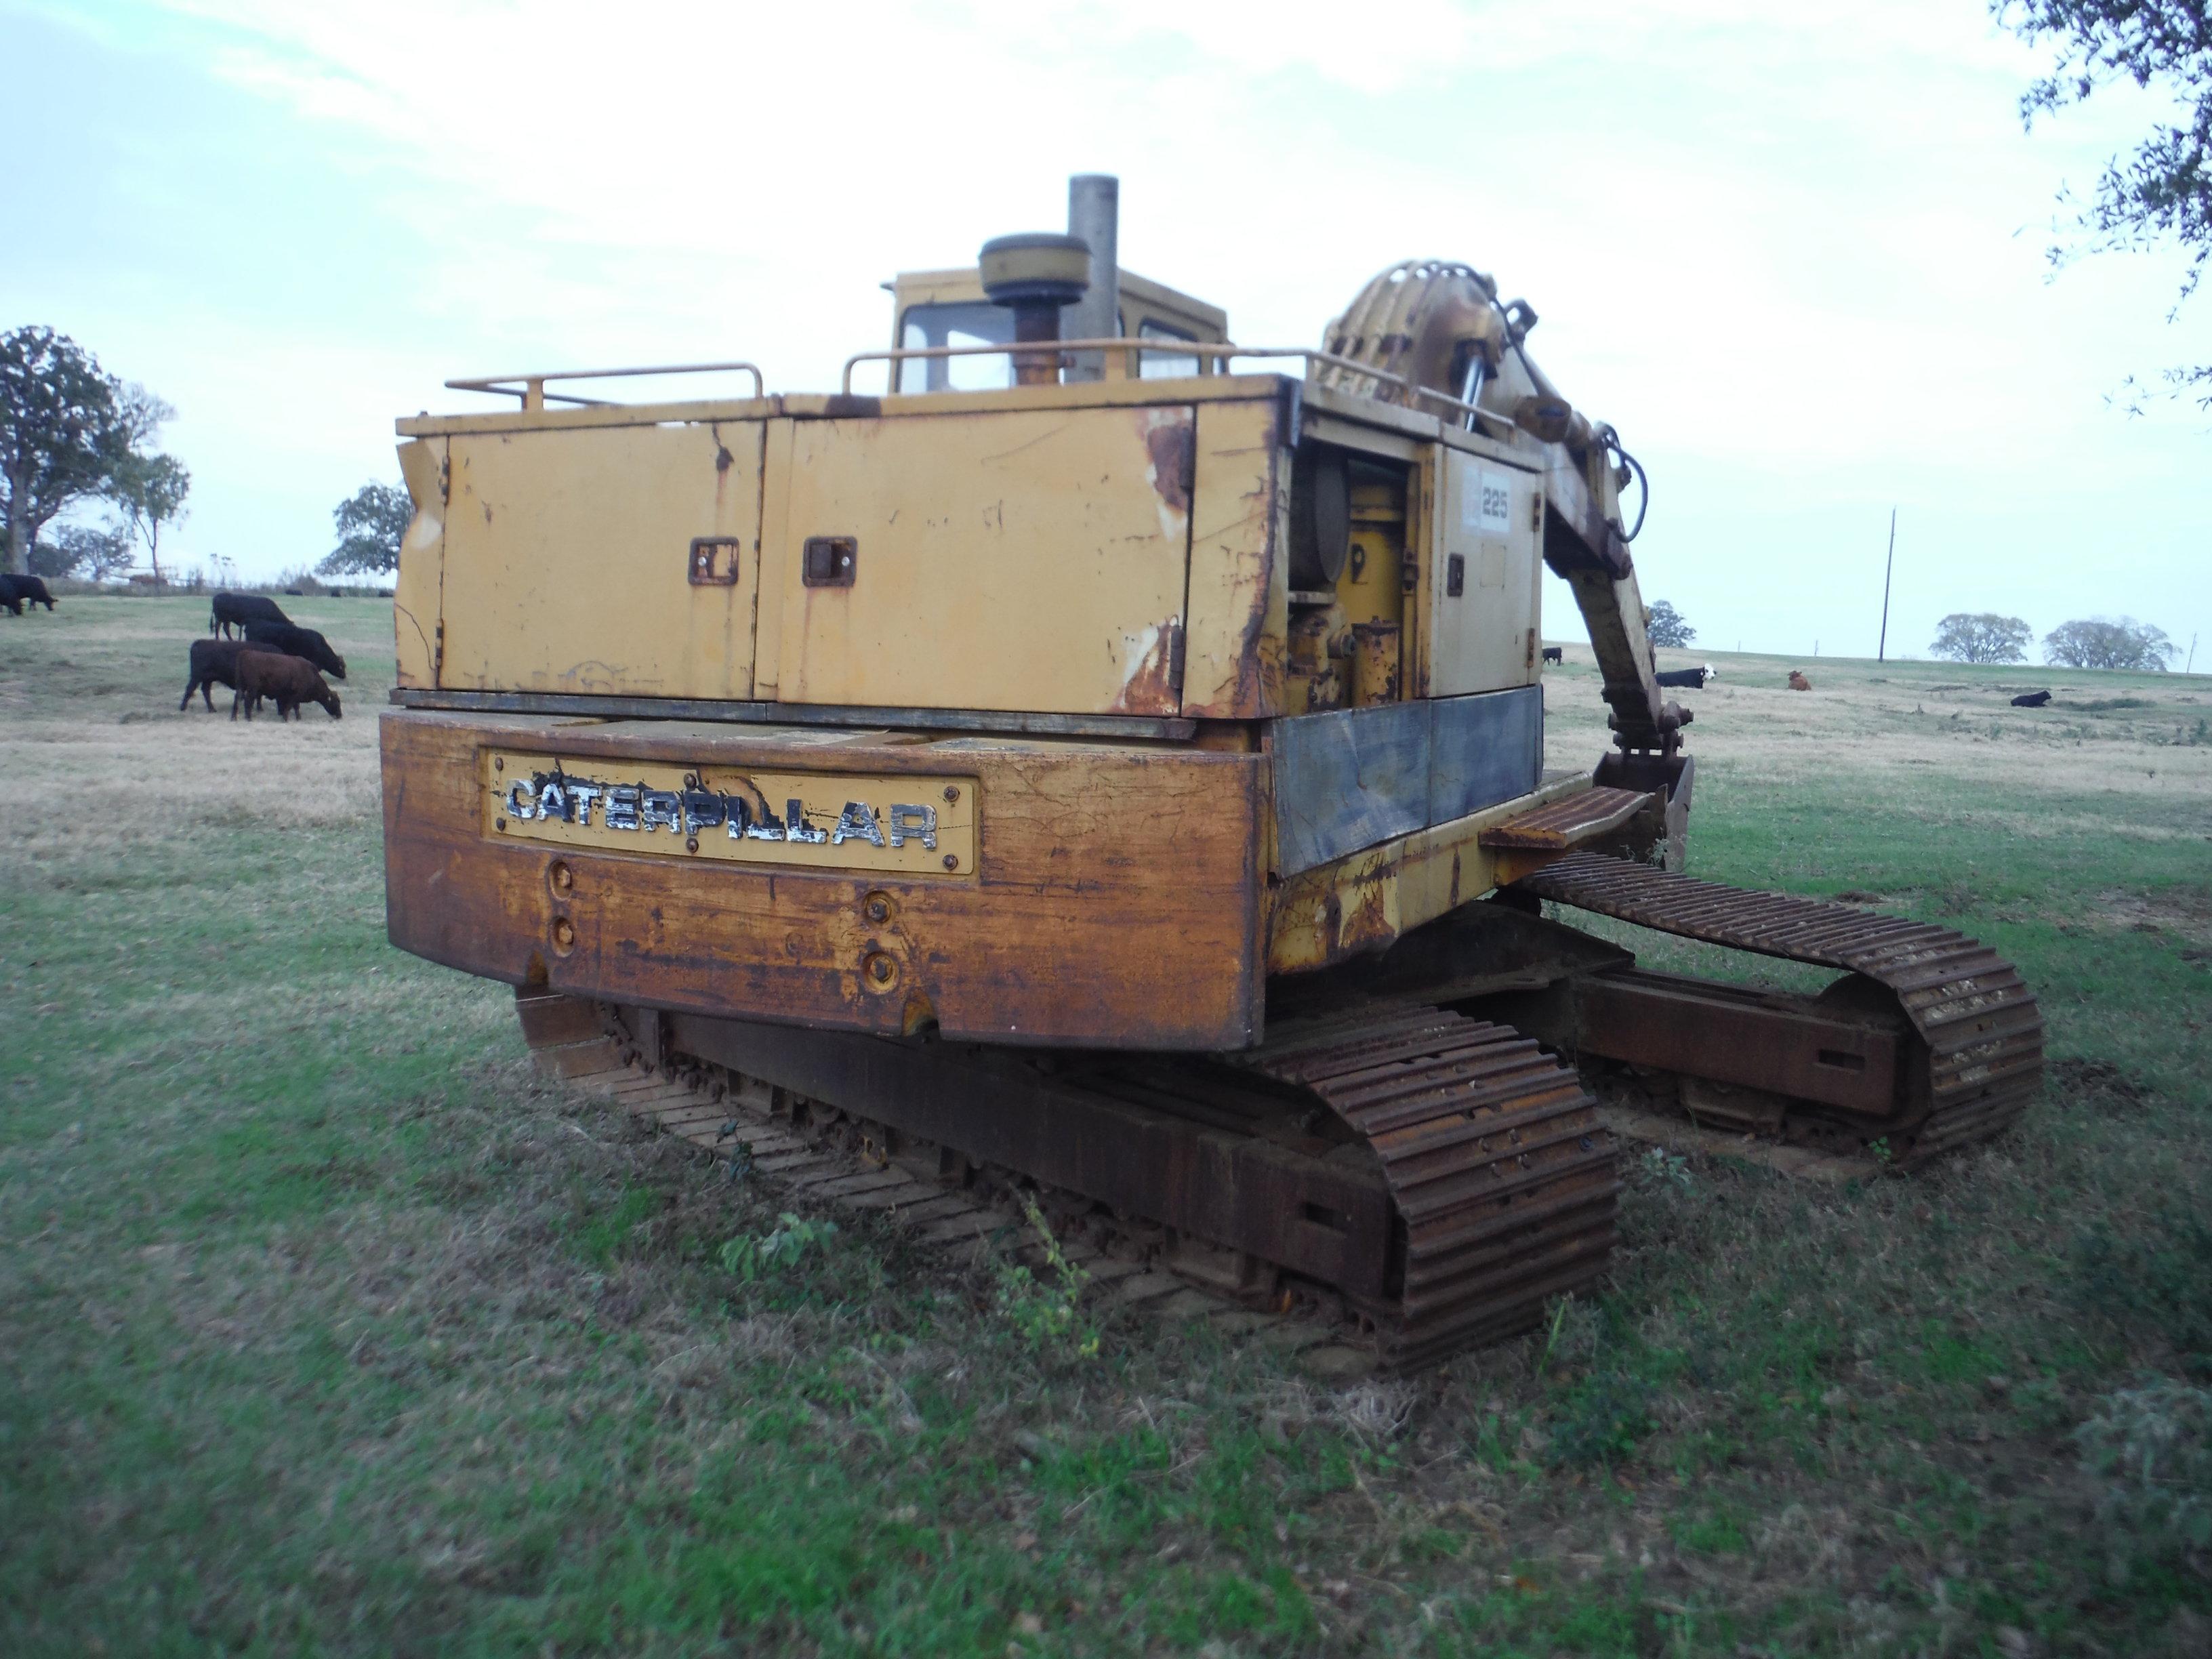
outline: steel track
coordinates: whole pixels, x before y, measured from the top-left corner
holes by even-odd
[[[2011,965],[1986,946],[1957,932],[1816,900],[1728,887],[1595,854],[1569,854],[1516,884],[1518,890],[1685,938],[1784,959],[1847,969],[1892,992],[1918,1037],[1898,1115],[1875,1130],[1896,1167],[1909,1167],[1999,1134],[2018,1119],[2041,1091],[2044,1025],[2035,997]]]
[[[1399,1216],[1388,1304],[1370,1310],[1382,1358],[1395,1369],[1412,1369],[1531,1328],[1548,1298],[1588,1288],[1602,1272],[1613,1240],[1619,1181],[1613,1141],[1577,1076],[1518,1030],[1418,1004],[1285,1025],[1239,1064],[1305,1091],[1346,1124],[1379,1161]]]
[[[1319,1231],[1344,1230],[1343,1273],[1317,1279],[1310,1253],[1293,1262],[1264,1258],[1224,1224],[1209,1230],[1168,1206],[1109,1219],[1099,1191],[1057,1190],[1097,1206],[1105,1224],[1087,1235],[1085,1267],[1097,1277],[1103,1260],[1116,1299],[1155,1302],[1188,1317],[1242,1310],[1248,1335],[1272,1326],[1287,1345],[1321,1348],[1328,1372],[1352,1373],[1341,1348],[1353,1343],[1382,1369],[1408,1370],[1535,1326],[1548,1299],[1589,1287],[1601,1273],[1613,1240],[1618,1182],[1613,1143],[1576,1074],[1511,1029],[1429,1006],[1399,1005],[1331,1020],[1286,1024],[1265,1047],[1228,1061],[1188,1058],[1053,1069],[1054,1112],[1084,1134],[1085,1096],[1103,1113],[1180,1120],[1194,1136],[1242,1138]],[[961,1243],[1007,1224],[1000,1182],[965,1158],[921,1160],[890,1099],[811,1100],[717,1059],[672,1051],[648,1057],[621,1012],[568,999],[526,994],[518,1000],[525,1033],[547,1068],[611,1091],[635,1113],[720,1152],[742,1141],[763,1171],[912,1224],[923,1243]],[[1380,1228],[1339,1212],[1348,1164],[1375,1175]],[[1004,1081],[951,1055],[938,1062],[949,1086],[987,1094]],[[830,1038],[872,1060],[888,1047],[879,1038]],[[955,1120],[928,1151],[961,1152]],[[764,1066],[779,1070],[771,1034],[760,1051]],[[851,1157],[856,1143],[878,1153],[872,1167]],[[1242,1261],[1232,1274],[1218,1270],[1223,1254]],[[1156,1172],[1162,1192],[1175,1185],[1175,1170]],[[894,1049],[913,1068],[932,1061]],[[882,1161],[895,1148],[903,1168]]]

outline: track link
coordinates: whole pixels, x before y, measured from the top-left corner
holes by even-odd
[[[1417,1369],[1455,1351],[1504,1338],[1532,1327],[1549,1297],[1585,1289],[1601,1274],[1613,1243],[1619,1182],[1613,1141],[1577,1075],[1515,1030],[1441,1009],[1419,1006],[1286,1026],[1242,1062],[1267,1077],[1310,1091],[1373,1150],[1392,1194],[1403,1232],[1394,1243],[1391,1301],[1369,1309],[1383,1358],[1396,1369]]]
[[[1877,983],[1893,994],[1918,1037],[1898,1116],[1878,1129],[1894,1165],[1906,1168],[2002,1133],[2039,1094],[2043,1071],[2043,1022],[2035,997],[2011,965],[1986,946],[1955,931],[1863,911],[1842,904],[1721,885],[1599,854],[1569,853],[1516,884],[1519,891],[1679,936],[1784,959],[1845,969]]]

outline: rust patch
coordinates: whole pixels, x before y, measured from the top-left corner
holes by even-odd
[[[1158,627],[1152,643],[1129,674],[1109,712],[1121,714],[1161,714],[1176,713],[1181,700],[1178,685],[1182,629],[1180,622],[1171,618]]]
[[[1149,478],[1165,505],[1175,514],[1187,515],[1190,508],[1194,468],[1194,426],[1181,419],[1154,424],[1149,411],[1140,417],[1145,428],[1144,438],[1150,462]]]
[[[1389,920],[1388,894],[1382,884],[1369,886],[1348,914],[1344,915],[1337,928],[1336,948],[1346,954],[1395,942],[1399,931]]]
[[[1278,426],[1265,485],[1251,497],[1255,511],[1268,511],[1268,525],[1258,565],[1243,573],[1249,585],[1245,623],[1241,636],[1233,709],[1225,712],[1265,716],[1280,711],[1286,667],[1286,640],[1268,629],[1275,567],[1286,545],[1290,491],[1281,484],[1279,427],[1283,411],[1276,410]]]

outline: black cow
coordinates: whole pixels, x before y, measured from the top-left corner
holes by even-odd
[[[2050,702],[2052,693],[2046,690],[2014,696],[2011,700],[2011,706],[2021,708],[2039,708],[2044,707]]]
[[[1542,649],[1542,659],[1545,663],[1564,665],[1564,647],[1548,647]]]
[[[35,574],[13,574],[7,579],[13,587],[17,600],[33,605],[43,603],[50,612],[53,610],[55,602],[42,579]]]
[[[273,600],[264,596],[217,591],[212,597],[210,633],[229,637],[234,628],[242,630],[252,621],[290,626],[290,619]]]
[[[24,595],[17,585],[21,579],[5,573],[0,573],[0,608],[5,608],[13,615],[20,617],[23,614]]]
[[[207,710],[212,713],[211,686],[217,683],[236,690],[235,664],[239,653],[249,647],[244,640],[204,639],[192,641],[190,647],[190,676],[179,711],[187,709],[190,698],[196,690],[202,695]]]
[[[244,624],[244,635],[248,642],[303,659],[342,682],[347,678],[344,659],[335,652],[319,632],[286,623],[252,621]]]
[[[1656,683],[1662,687],[1703,689],[1708,679],[1717,678],[1718,671],[1708,664],[1693,669],[1662,672],[1656,675]]]

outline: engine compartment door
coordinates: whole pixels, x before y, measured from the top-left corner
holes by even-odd
[[[440,687],[447,689],[727,700],[751,698],[760,567],[761,482],[766,422],[757,420],[538,428],[509,432],[458,432],[451,436],[444,530]]]
[[[1194,409],[1172,405],[1001,410],[795,421],[771,447],[769,563],[780,611],[775,696],[781,702],[1157,716],[1179,713],[1191,527]]]
[[[1440,501],[1425,599],[1428,626],[1429,692],[1446,697],[1533,684],[1540,678],[1540,535],[1535,514],[1540,481],[1534,472],[1491,458],[1444,447],[1440,455]]]

